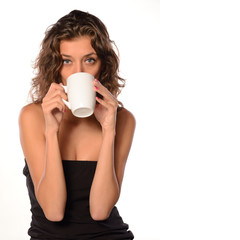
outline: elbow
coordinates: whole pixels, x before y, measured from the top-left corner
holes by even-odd
[[[65,213],[65,205],[57,206],[56,202],[53,207],[51,204],[51,206],[44,204],[44,205],[39,203],[39,205],[40,205],[45,216],[47,220],[54,222],[59,222],[63,220]]]
[[[101,209],[97,209],[93,210],[90,210],[90,214],[92,219],[95,221],[102,221],[106,220],[109,216],[110,215],[110,211],[108,211]]]
[[[58,222],[62,221],[64,217],[64,213],[59,211],[60,212],[51,212],[47,211],[49,212],[44,212],[44,214],[47,219],[48,220],[54,222]]]
[[[63,220],[65,214],[66,200],[55,202],[57,201],[50,202],[45,200],[44,202],[43,200],[41,201],[40,202],[39,197],[36,193],[36,197],[39,204],[47,220],[54,222],[59,222]]]

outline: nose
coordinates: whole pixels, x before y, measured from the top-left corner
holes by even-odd
[[[84,68],[81,62],[77,62],[75,66],[74,71],[73,73],[82,72],[84,72]]]

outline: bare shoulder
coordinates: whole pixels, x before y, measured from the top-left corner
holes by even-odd
[[[117,115],[116,132],[115,139],[115,158],[117,173],[118,179],[120,179],[119,181],[120,183],[123,176],[124,169],[128,156],[132,143],[134,135],[136,122],[135,118],[131,112],[124,108],[122,108],[118,110]]]
[[[134,128],[135,128],[136,122],[136,120],[134,116],[130,111],[125,108],[120,108],[117,113],[117,125],[124,125],[126,124],[132,126]]]
[[[26,159],[32,180],[34,185],[35,193],[36,195],[36,190],[38,185],[41,178],[44,167],[45,145],[45,137],[44,133],[45,129],[45,121],[44,116],[42,110],[41,104],[32,103],[22,107],[19,116],[19,133],[20,141],[25,159]]]
[[[41,111],[41,106],[39,102],[39,104],[31,103],[30,104],[23,106],[20,112],[20,115],[32,115],[39,114]]]
[[[125,108],[120,108],[117,113],[117,117],[116,132],[118,137],[122,137],[127,135],[130,137],[132,137],[133,136],[136,124],[136,121],[134,116],[130,111]]]
[[[38,125],[44,123],[44,116],[42,111],[41,104],[30,103],[30,104],[23,106],[19,114],[19,123],[20,127],[23,125],[29,126],[30,125]]]

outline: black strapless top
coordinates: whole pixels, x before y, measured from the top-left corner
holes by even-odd
[[[114,206],[108,219],[101,221],[96,221],[91,218],[89,207],[89,194],[95,171],[97,162],[95,161],[74,161],[62,160],[67,189],[67,200],[65,212],[65,215],[62,221],[56,222],[49,221],[45,216],[35,196],[34,187],[27,164],[25,159],[25,166],[22,173],[26,176],[26,182],[30,199],[32,216],[31,226],[28,231],[28,233],[31,237],[31,239],[58,240],[101,240],[114,240],[133,239],[134,237],[131,231],[128,230],[128,225],[124,223],[118,212],[117,208]]]

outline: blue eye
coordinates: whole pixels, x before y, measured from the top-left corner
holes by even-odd
[[[96,60],[93,58],[89,58],[85,60],[87,61],[85,62],[90,63],[94,63]]]
[[[63,59],[63,64],[70,64],[71,62],[71,60],[67,59]]]

